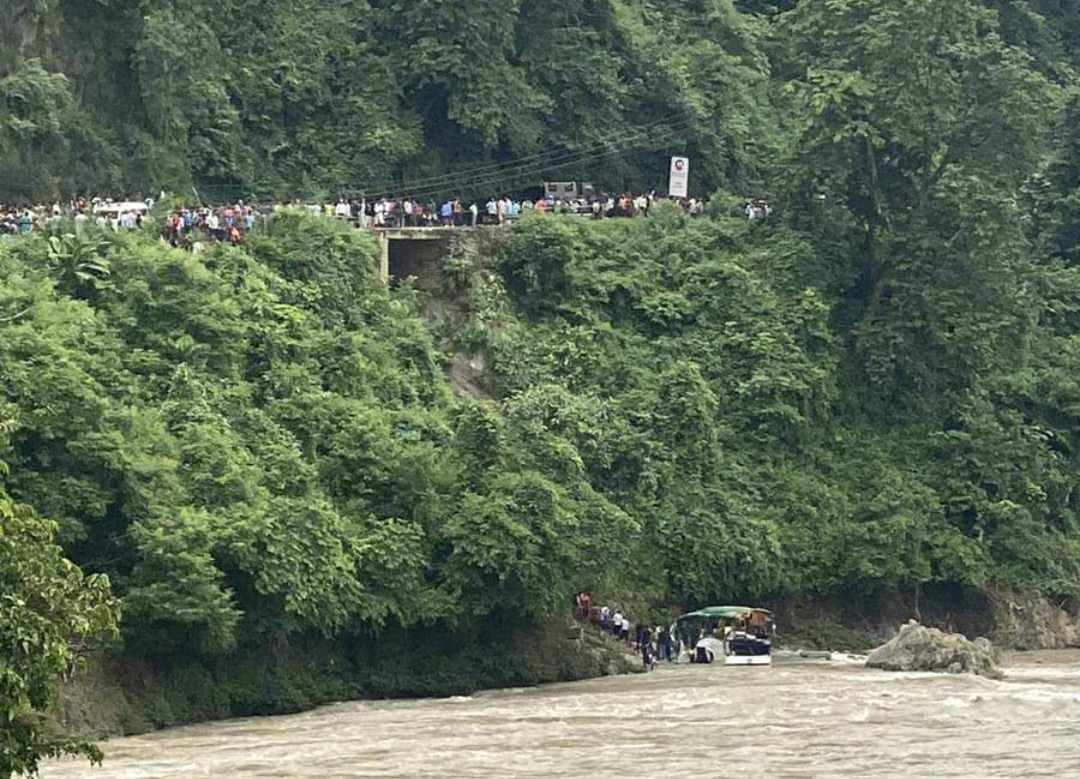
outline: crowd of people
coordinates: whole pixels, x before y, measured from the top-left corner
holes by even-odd
[[[689,634],[690,626],[652,624],[645,621],[634,622],[621,608],[605,605],[601,606],[593,603],[591,596],[585,592],[579,592],[574,598],[574,614],[578,620],[611,635],[639,653],[646,669],[651,670],[662,660],[671,663],[678,661],[684,649],[691,647],[696,643],[696,637]]]
[[[265,212],[239,201],[215,208],[205,207],[182,207],[173,209],[166,218],[165,231],[166,238],[172,246],[197,248],[207,241],[226,241],[235,245],[242,243],[249,232],[253,230],[258,221],[265,216]]]
[[[79,197],[63,205],[59,202],[26,206],[0,203],[0,235],[26,234],[39,231],[59,231],[64,225],[64,219],[71,219],[75,231],[80,231],[88,224],[92,223],[101,228],[109,227],[131,229],[141,226],[145,214],[152,205],[153,201],[140,201],[141,210],[119,210],[114,215],[102,207],[107,201],[89,200]]]
[[[415,198],[338,199],[336,203],[308,204],[284,202],[254,206],[238,200],[218,206],[186,205],[167,210],[162,227],[163,236],[173,245],[197,249],[207,241],[243,242],[247,234],[266,216],[280,210],[302,210],[314,215],[347,219],[362,229],[505,226],[531,211],[597,219],[645,217],[659,201],[673,202],[692,217],[704,213],[707,201],[695,198],[670,198],[654,192],[643,194],[624,193],[566,197],[515,198],[504,196],[468,201],[456,197],[424,202]],[[68,202],[30,206],[0,205],[0,236],[41,231],[55,232],[72,230],[80,233],[89,223],[103,229],[130,230],[142,227],[154,206],[154,199],[117,200],[79,197]],[[750,219],[766,218],[772,211],[766,200],[751,200],[745,210]]]
[[[38,232],[54,233],[71,232],[79,235],[91,224],[100,229],[120,231],[140,229],[146,223],[155,204],[153,199],[115,200],[111,198],[94,198],[90,200],[80,197],[63,204],[58,203],[30,206],[0,205],[0,236]],[[197,248],[206,241],[227,241],[239,244],[269,210],[246,205],[242,200],[215,207],[199,206],[181,206],[167,211],[162,228],[163,235],[172,245]]]
[[[627,193],[585,197],[561,198],[549,197],[515,199],[507,196],[493,197],[468,202],[456,197],[424,202],[413,197],[351,200],[341,198],[333,208],[334,216],[355,219],[361,228],[454,227],[500,226],[510,223],[532,211],[597,218],[631,217],[647,215],[651,207],[660,200],[671,200],[692,216],[704,213],[706,201],[694,198],[668,199],[653,193],[636,195]]]

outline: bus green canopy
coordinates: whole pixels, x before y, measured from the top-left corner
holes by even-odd
[[[715,606],[701,609],[681,616],[678,620],[697,619],[727,619],[742,618],[754,612],[762,612],[766,614],[772,614],[766,610],[742,606]]]

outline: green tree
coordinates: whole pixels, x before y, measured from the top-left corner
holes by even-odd
[[[116,635],[117,604],[110,594],[108,578],[99,574],[86,576],[64,556],[54,541],[55,525],[36,516],[28,507],[18,504],[0,488],[0,778],[5,779],[21,774],[36,775],[40,759],[65,755],[80,755],[99,763],[103,757],[99,749],[86,741],[54,737],[46,726],[44,716],[55,699],[59,680],[77,670],[83,656],[96,641]]]
[[[22,62],[10,72],[0,71],[0,154],[4,161],[0,168],[0,174],[7,178],[9,190],[25,196],[55,188],[57,171],[55,163],[66,156],[69,148],[68,136],[72,114],[72,97],[69,80],[64,74],[47,71],[38,58]]]
[[[796,146],[796,200],[805,212],[821,197],[829,210],[846,209],[860,225],[864,245],[857,296],[866,314],[860,337],[869,366],[878,378],[917,386],[929,395],[968,384],[1006,333],[1016,337],[1025,306],[1019,272],[1028,255],[1017,205],[1021,186],[1038,168],[1061,95],[1035,67],[1031,56],[1002,39],[995,14],[973,0],[945,4],[922,0],[860,0],[841,3],[802,3],[782,18],[786,36],[793,44],[782,71],[806,116]]]
[[[175,191],[187,192],[194,180],[211,187],[227,187],[221,194],[229,195],[228,186],[252,183],[253,176],[249,146],[241,141],[240,115],[229,99],[232,76],[218,39],[201,10],[186,6],[178,11],[167,5],[153,9],[144,19],[141,34],[135,46],[134,60],[143,109],[147,117],[148,138],[142,151],[151,180]]]

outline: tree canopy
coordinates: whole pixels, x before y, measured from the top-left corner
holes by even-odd
[[[0,653],[0,778],[36,773],[40,759],[78,754],[100,762],[101,750],[86,742],[53,736],[44,724],[44,715],[55,698],[59,677],[72,673],[94,641],[108,637],[116,630],[116,604],[109,592],[109,580],[101,574],[86,576],[64,556],[54,541],[55,524],[38,518],[28,507],[14,502],[4,489],[0,490]]]
[[[106,192],[198,191],[207,199],[396,191],[422,181],[431,189],[488,193],[486,189],[532,186],[556,170],[610,187],[660,185],[667,168],[654,153],[661,147],[696,153],[695,173],[706,187],[755,180],[759,166],[752,151],[769,143],[768,62],[760,49],[761,25],[724,0],[676,4],[634,0],[571,0],[550,4],[373,0],[349,0],[328,5],[307,0],[129,3],[66,0],[58,3],[22,3],[10,32],[12,56],[0,57],[0,125],[6,129],[0,173],[0,200]],[[496,163],[512,163],[513,174],[490,175]],[[488,175],[452,175],[481,167]]]

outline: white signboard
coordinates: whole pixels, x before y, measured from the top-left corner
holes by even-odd
[[[685,157],[672,157],[671,161],[669,191],[670,197],[683,198],[688,197],[689,165],[689,159]]]

